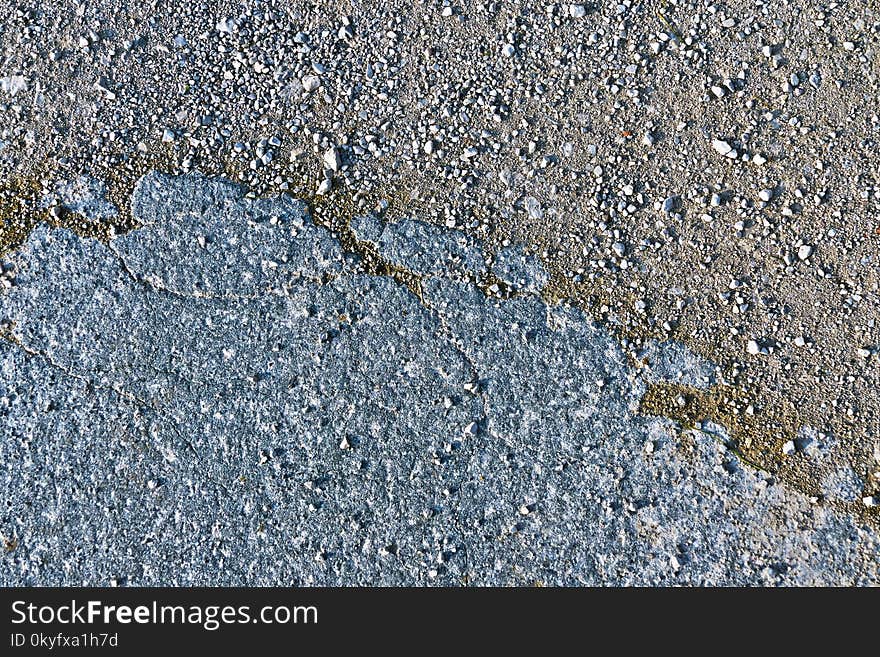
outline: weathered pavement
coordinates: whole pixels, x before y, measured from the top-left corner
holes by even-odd
[[[670,422],[635,413],[647,382],[664,378],[706,386],[714,370],[677,345],[665,345],[654,369],[632,369],[614,339],[575,308],[549,305],[537,294],[545,278],[538,264],[513,250],[499,258],[494,273],[520,292],[509,300],[490,299],[468,277],[486,267],[477,241],[415,221],[386,225],[361,218],[353,227],[389,261],[422,277],[421,297],[390,278],[362,274],[327,231],[312,224],[303,205],[288,198],[245,200],[233,185],[196,176],[173,178],[151,173],[136,188],[132,210],[144,226],[107,244],[40,226],[15,256],[15,283],[0,299],[0,436],[1,533],[6,545],[0,579],[3,585],[98,584],[166,585],[409,584],[877,584],[880,543],[875,531],[743,464],[709,432],[678,432]]]

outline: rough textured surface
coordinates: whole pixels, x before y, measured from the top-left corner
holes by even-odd
[[[0,344],[0,531],[5,544],[0,583],[11,584],[569,584],[839,584],[878,583],[880,548],[875,531],[741,464],[710,432],[678,432],[671,423],[634,414],[647,379],[687,368],[697,384],[710,369],[677,346],[662,350],[667,361],[651,373],[631,367],[616,341],[577,310],[526,293],[501,302],[426,261],[422,300],[392,279],[355,273],[328,232],[313,225],[300,204],[285,197],[250,202],[234,186],[194,176],[171,178],[150,174],[137,187],[132,206],[144,227],[105,244],[58,229],[37,228],[15,258],[15,283],[0,299],[4,339]],[[441,253],[459,237],[411,226],[388,241],[387,253]],[[845,471],[828,485],[846,495],[853,481]]]
[[[80,175],[71,180],[63,180],[56,182],[53,195],[46,195],[41,203],[44,207],[51,207],[57,200],[58,205],[71,212],[76,213],[91,221],[108,220],[118,216],[118,209],[106,199],[107,190],[104,184],[93,178],[84,175]]]
[[[580,4],[554,1],[348,0],[149,0],[140,2],[0,0],[0,255],[11,254],[40,222],[106,240],[138,226],[128,207],[134,183],[150,170],[215,174],[242,183],[253,197],[286,192],[308,203],[316,223],[327,227],[352,252],[351,217],[379,213],[377,240],[384,231],[386,262],[374,263],[375,246],[363,243],[358,253],[364,273],[391,274],[418,293],[418,282],[399,269],[452,273],[467,266],[468,241],[480,239],[490,257],[488,274],[473,277],[489,295],[504,297],[521,289],[504,270],[504,250],[519,244],[545,267],[547,299],[568,299],[615,334],[630,360],[655,343],[679,343],[715,365],[716,386],[699,394],[674,381],[652,398],[652,412],[685,422],[703,417],[727,426],[742,456],[810,496],[824,495],[826,479],[847,468],[864,483],[862,500],[880,500],[880,160],[877,156],[880,131],[880,4],[855,0],[816,3],[805,0],[624,0]],[[821,464],[790,448],[805,423],[837,444]],[[412,251],[409,230],[422,231],[441,253]],[[857,500],[850,510],[880,526],[880,508]],[[428,225],[459,230],[451,244]]]
[[[408,219],[383,225],[373,216],[359,217],[352,227],[358,239],[375,243],[382,256],[393,265],[405,268],[418,275],[452,275],[464,273],[477,274],[485,271],[484,256],[476,241],[459,231],[452,231],[420,221]]]

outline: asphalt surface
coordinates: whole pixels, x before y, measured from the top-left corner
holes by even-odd
[[[0,300],[5,339],[0,344],[0,453],[5,554],[0,582],[5,585],[285,585],[876,584],[880,545],[875,529],[828,505],[819,505],[769,474],[742,464],[720,426],[682,431],[668,420],[646,417],[637,412],[647,385],[661,381],[708,386],[715,369],[678,344],[654,345],[664,355],[653,368],[633,368],[614,337],[571,305],[549,305],[538,295],[547,278],[535,260],[513,250],[493,265],[516,291],[506,300],[489,297],[473,282],[487,263],[479,242],[452,231],[412,221],[397,223],[355,222],[388,259],[411,263],[421,285],[418,294],[391,277],[363,274],[327,230],[313,225],[302,204],[291,199],[248,200],[231,184],[195,176],[175,178],[152,174],[140,181],[131,204],[142,227],[106,244],[61,229],[37,228],[15,257],[15,285]],[[851,501],[862,485],[850,469],[825,482],[828,497]]]
[[[550,431],[579,435],[577,405],[637,433],[660,422],[679,454],[708,430],[723,456],[780,496],[781,515],[753,517],[752,480],[719,495],[727,521],[752,536],[793,522],[808,534],[823,531],[838,550],[869,554],[871,542],[849,545],[859,526],[871,538],[880,526],[880,224],[880,170],[878,166],[880,7],[876,2],[707,2],[683,0],[601,3],[397,1],[382,4],[329,0],[306,4],[276,1],[20,3],[0,1],[0,302],[4,353],[80,381],[107,398],[91,424],[69,419],[74,410],[18,369],[2,382],[26,416],[4,415],[12,436],[132,445],[151,407],[184,443],[205,444],[188,455],[209,471],[229,467],[218,455],[250,434],[235,419],[208,437],[176,377],[194,375],[189,391],[248,375],[257,390],[277,383],[257,357],[294,277],[315,298],[306,311],[330,318],[339,305],[365,303],[375,321],[415,304],[441,329],[399,325],[410,334],[373,336],[378,381],[394,380],[378,344],[433,344],[423,367],[443,370],[453,348],[492,386],[498,417],[484,407],[477,436],[496,423],[515,444],[551,439],[523,419],[517,429],[509,418],[539,414]],[[534,347],[535,332],[513,327],[483,317],[531,303],[590,325],[609,342],[604,353],[634,381],[630,389],[577,382],[602,376],[564,346]],[[11,581],[61,581],[24,574],[50,536],[26,502],[46,485],[74,488],[74,476],[56,459],[41,472],[8,480],[7,512],[0,524]],[[346,426],[341,410],[321,406],[350,385],[341,373],[357,367],[361,341],[343,342],[348,321],[321,337],[338,350],[338,382],[283,416],[299,427],[314,405],[327,425]],[[800,546],[774,561],[781,582],[872,580],[877,572],[858,558],[849,569],[821,565],[808,578],[801,566],[817,549]],[[83,510],[67,531],[88,549],[106,549],[111,563],[137,551],[87,534],[98,520]],[[619,545],[623,580],[654,577],[641,560],[652,548]],[[89,267],[101,272],[112,255],[129,282],[105,296]],[[282,237],[262,208],[301,219],[303,235]],[[719,570],[709,581],[759,581],[752,565]],[[501,342],[507,369],[494,375],[478,350]],[[280,372],[313,365],[319,347],[301,345]],[[214,363],[211,348],[228,334],[238,356]],[[499,478],[498,498],[518,507],[519,484]],[[262,415],[281,412],[279,390],[263,411],[248,416],[267,434]],[[404,406],[430,427],[429,403],[408,398]],[[250,408],[243,387],[223,391],[230,408]],[[497,553],[524,572],[533,567],[511,549]],[[498,384],[507,379],[542,381],[540,391]],[[574,582],[572,561],[544,579]],[[636,470],[622,449],[605,468]],[[462,530],[460,552],[477,550],[478,538]],[[437,566],[433,582],[469,569]],[[137,523],[156,522],[158,511],[132,512]],[[705,453],[689,466],[700,473],[714,457]],[[657,503],[674,505],[675,491],[657,492]],[[409,563],[399,576],[416,582],[418,568]],[[99,479],[117,466],[96,461]],[[21,462],[10,456],[3,467],[21,473]],[[254,231],[238,235],[244,211]],[[611,568],[591,580],[614,583]],[[351,387],[348,404],[368,389]],[[611,508],[624,523],[626,503]],[[4,432],[3,450],[19,449]],[[627,413],[608,402],[626,398]],[[170,198],[149,191],[155,180]],[[792,519],[802,503],[808,520]],[[321,455],[309,467],[329,469]],[[156,476],[151,491],[168,491]],[[255,372],[236,370],[239,357]]]

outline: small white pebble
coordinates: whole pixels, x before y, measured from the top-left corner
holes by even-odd
[[[323,154],[323,161],[326,167],[335,172],[338,172],[341,166],[341,160],[339,152],[337,148],[331,147]]]
[[[732,147],[727,141],[718,139],[713,139],[712,144],[713,148],[720,154],[726,156],[732,151]]]
[[[302,78],[301,83],[303,87],[306,92],[311,92],[315,90],[319,87],[321,83],[320,78],[316,75],[307,75]]]

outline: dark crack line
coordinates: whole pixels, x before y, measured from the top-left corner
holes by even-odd
[[[321,286],[335,279],[332,275],[326,280],[308,276],[299,272],[286,284],[287,288],[270,288],[250,295],[240,294],[221,294],[190,292],[185,292],[157,283],[146,276],[140,275],[130,267],[123,254],[110,244],[106,244],[107,249],[117,257],[122,269],[132,281],[157,293],[164,294],[187,301],[199,300],[216,301],[258,301],[270,296],[290,298],[289,290],[298,285],[309,283],[317,286]]]
[[[15,346],[28,355],[42,360],[52,368],[71,378],[85,383],[94,388],[112,392],[121,398],[144,407],[148,407],[149,403],[124,389],[118,386],[101,384],[87,375],[80,374],[63,366],[47,353],[43,351],[29,347],[10,331],[0,331],[0,337]]]
[[[481,415],[480,419],[488,432],[490,405],[488,394],[480,383],[482,379],[477,365],[465,348],[463,344],[459,342],[442,312],[423,297],[420,303],[435,317],[440,327],[440,336],[464,359],[471,371],[478,394],[481,399]]]
[[[200,468],[199,465],[207,460],[189,439],[181,432],[172,419],[164,420],[156,416],[163,425],[168,427],[184,444],[192,453],[196,459],[193,465],[193,470],[218,486],[228,495],[230,499],[235,499],[235,495],[230,490],[221,480],[213,475],[209,472]]]
[[[157,409],[145,400],[120,387],[101,384],[88,377],[63,366],[48,354],[42,351],[29,347],[9,331],[0,331],[0,337],[16,347],[29,356],[40,359],[54,369],[73,380],[80,381],[95,389],[111,392],[131,404],[135,405],[134,411],[136,415],[144,412],[151,413],[164,425],[169,427],[196,457],[195,465],[205,461],[204,457],[190,440],[186,438],[178,428],[170,422],[161,419],[158,414],[162,409]],[[193,470],[218,486],[232,499],[236,497],[224,483],[214,476],[198,467],[194,467]]]

